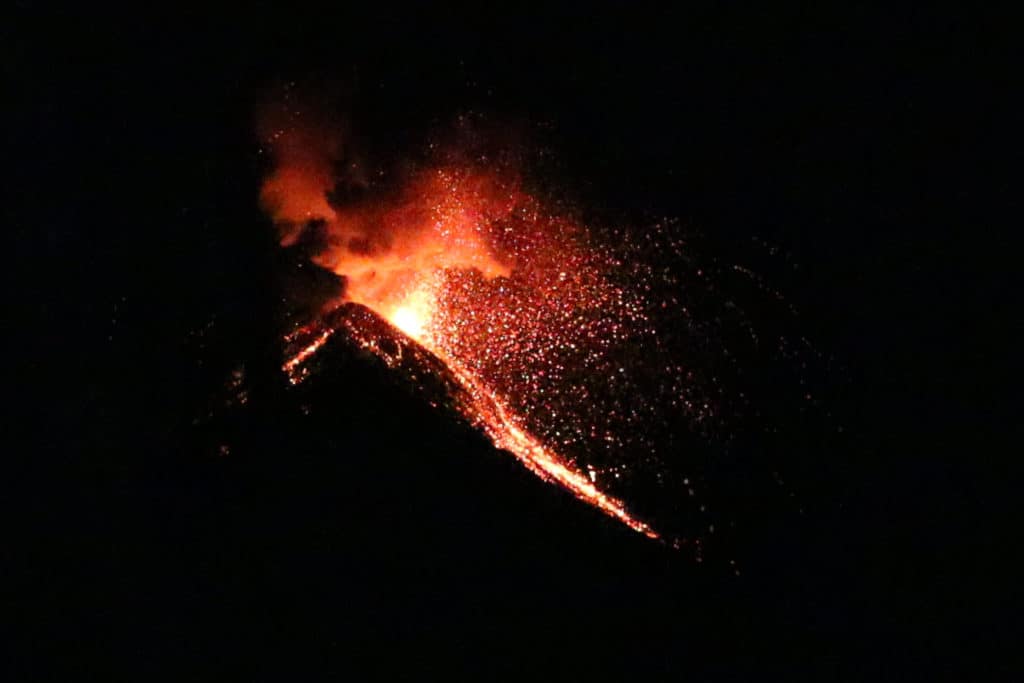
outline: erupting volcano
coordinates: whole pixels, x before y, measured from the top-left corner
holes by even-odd
[[[620,249],[599,240],[576,220],[525,189],[517,167],[506,159],[455,152],[441,153],[387,181],[370,183],[355,173],[336,137],[287,117],[265,133],[275,164],[263,187],[261,202],[279,227],[283,245],[301,245],[314,263],[335,273],[343,283],[342,298],[286,337],[289,355],[282,368],[294,385],[306,379],[311,358],[337,333],[397,369],[414,357],[419,365],[406,373],[414,379],[427,370],[443,375],[456,411],[540,478],[556,484],[638,532],[655,539],[665,536],[626,508],[627,475],[664,456],[653,448],[648,427],[653,413],[666,408],[694,416],[683,368],[665,353],[649,313],[679,302],[653,299],[648,278],[637,285],[635,266],[623,263]],[[640,399],[634,389],[642,374],[656,374],[669,395]]]

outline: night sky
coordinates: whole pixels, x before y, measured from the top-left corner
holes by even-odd
[[[999,34],[1001,17],[924,11],[796,8],[750,11],[703,7],[656,11],[484,8],[323,10],[314,6],[158,16],[29,10],[22,4],[0,33],[13,107],[5,107],[8,340],[12,343],[3,499],[9,506],[2,607],[13,642],[10,680],[38,680],[53,664],[71,668],[71,680],[338,678],[567,677],[601,672],[623,678],[882,680],[966,675],[977,681],[1009,673],[1012,544],[1009,471],[1016,449],[1003,438],[1015,421],[1008,351],[1016,252],[1001,225],[1016,215],[1015,185],[999,176],[1019,133],[1008,133],[1014,62]],[[313,384],[296,393],[280,371],[284,332],[336,285],[278,242],[257,198],[270,161],[259,152],[258,111],[295,81],[344,119],[363,158],[395,163],[463,115],[512,132],[544,152],[543,178],[589,219],[647,223],[670,218],[704,264],[743,263],[786,298],[783,306],[749,300],[752,323],[810,341],[816,351],[780,367],[761,355],[745,359],[750,391],[784,435],[771,442],[738,419],[729,452],[706,449],[708,488],[731,531],[701,558],[648,541],[536,479],[464,424],[446,418],[379,365],[339,346]],[[226,408],[231,372],[245,367],[246,406]],[[808,412],[800,380],[819,398]],[[735,283],[714,281],[725,298]]]

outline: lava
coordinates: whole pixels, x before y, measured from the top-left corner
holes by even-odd
[[[614,278],[619,264],[611,250],[596,247],[585,228],[524,189],[516,169],[500,163],[454,155],[414,168],[385,189],[367,187],[340,195],[324,170],[339,161],[337,147],[308,148],[310,136],[284,126],[268,140],[278,164],[264,186],[261,201],[280,227],[282,244],[292,244],[307,230],[318,236],[311,260],[344,280],[343,301],[367,307],[432,355],[458,386],[457,410],[500,449],[510,452],[528,469],[651,539],[661,535],[627,510],[622,500],[608,491],[628,469],[627,439],[643,416],[631,396],[631,366],[622,356],[653,341],[643,291],[625,286]],[[337,329],[322,321],[296,331],[289,340],[293,351],[282,367],[294,385],[304,380],[306,363]],[[355,342],[396,366],[372,325],[359,325],[359,316],[349,316],[343,324]]]
[[[590,504],[634,530],[652,539],[658,539],[659,535],[651,526],[631,515],[622,501],[601,491],[592,481],[593,474],[585,475],[530,433],[510,406],[471,366],[447,353],[452,340],[443,336],[444,327],[437,325],[438,318],[451,316],[451,312],[442,315],[436,307],[439,302],[422,286],[410,293],[405,303],[398,305],[387,319],[389,323],[427,350],[444,365],[447,377],[454,379],[463,391],[461,400],[455,401],[455,406],[465,419],[483,431],[497,448],[510,452],[529,470],[542,479],[562,486],[578,498]],[[334,333],[334,328],[327,324],[303,327],[290,336],[293,340],[305,337],[297,350],[290,355],[282,367],[293,385],[305,380],[304,363],[320,349]],[[397,366],[398,358],[393,357],[381,343],[380,333],[371,326],[360,323],[360,317],[348,316],[343,320],[347,331],[362,348],[372,351],[392,367]],[[454,325],[448,330],[458,330]]]
[[[291,383],[296,384],[301,380],[302,375],[298,374],[303,363],[305,361],[319,350],[326,342],[330,337],[333,331],[328,328],[323,330],[314,338],[305,345],[285,362],[282,369],[288,374]]]
[[[390,316],[390,322],[409,336],[423,342],[427,327],[433,316],[433,307],[434,303],[428,292],[418,289],[407,297],[405,301],[394,309]]]
[[[630,515],[622,502],[600,491],[588,478],[566,464],[560,456],[547,448],[533,436],[519,427],[507,407],[495,393],[477,384],[477,380],[453,359],[447,359],[446,364],[476,399],[474,411],[466,416],[476,421],[498,448],[511,452],[532,472],[545,480],[554,482],[569,490],[578,498],[596,507],[634,530],[652,539],[658,539],[659,535],[647,524]]]
[[[636,531],[652,539],[661,538],[650,525],[630,515],[622,501],[599,490],[588,476],[583,475],[524,428],[503,399],[494,391],[489,389],[459,361],[445,355],[443,350],[408,336],[404,339],[377,323],[377,316],[356,304],[347,304],[336,309],[318,323],[301,328],[290,336],[297,348],[282,366],[292,384],[299,384],[306,378],[302,366],[338,329],[342,329],[353,344],[374,354],[395,370],[407,369],[407,374],[421,375],[424,371],[431,372],[451,384],[448,390],[455,409],[469,422],[484,432],[497,448],[510,452],[529,470],[542,479],[562,486],[578,498],[594,506]],[[401,334],[408,334],[390,319],[389,323]]]

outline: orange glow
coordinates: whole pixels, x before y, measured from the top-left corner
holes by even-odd
[[[558,355],[599,348],[615,339],[629,304],[621,292],[603,279],[578,225],[545,211],[538,200],[522,191],[516,174],[505,168],[497,170],[472,163],[446,163],[408,173],[397,192],[363,194],[339,203],[326,200],[334,180],[324,171],[337,159],[338,147],[308,147],[309,136],[285,131],[270,141],[279,164],[263,186],[262,202],[280,227],[282,244],[293,244],[309,221],[318,221],[325,242],[311,260],[345,278],[344,300],[365,306],[381,316],[444,364],[468,398],[457,402],[457,409],[499,448],[508,451],[539,478],[558,485],[639,533],[658,539],[652,527],[628,514],[623,503],[599,489],[592,469],[586,474],[554,447],[559,443],[576,444],[584,435],[568,435],[553,429],[542,437],[535,434],[538,413],[558,411],[556,405],[545,405],[544,383],[557,379]],[[307,341],[282,366],[294,385],[304,380],[303,364],[332,336],[332,327],[300,329]],[[393,366],[370,328],[347,321],[349,335]],[[600,424],[585,428],[597,434]]]
[[[455,407],[464,418],[485,433],[496,447],[512,454],[529,470],[543,480],[563,487],[579,499],[590,504],[634,530],[652,539],[660,539],[659,535],[651,526],[629,514],[623,502],[601,491],[590,478],[569,465],[556,453],[519,425],[517,418],[497,393],[485,387],[479,378],[462,364],[445,354],[442,348],[430,344],[428,336],[423,347],[445,366],[450,378],[457,382],[462,391],[455,399]],[[379,332],[360,315],[347,315],[340,320],[349,336],[362,348],[375,353],[391,368],[398,368],[403,357],[403,345],[418,344],[412,340],[401,342],[397,351],[386,351]],[[306,378],[301,365],[325,343],[334,332],[332,327],[312,325],[298,330],[288,337],[291,341],[308,336],[313,340],[305,343],[288,359],[283,368],[292,384],[298,384]]]
[[[293,385],[299,383],[304,376],[301,371],[302,364],[322,347],[330,337],[333,332],[329,329],[324,329],[315,338],[286,361],[281,369],[288,375],[290,381]]]
[[[657,540],[659,536],[649,525],[629,515],[622,502],[601,492],[588,478],[564,463],[558,455],[547,448],[534,437],[517,426],[514,419],[498,396],[477,384],[473,376],[451,359],[447,359],[446,363],[463,385],[476,400],[472,411],[465,411],[465,416],[478,424],[498,448],[509,451],[527,468],[542,479],[559,484],[571,492],[578,498],[594,506],[638,532]]]
[[[383,206],[375,202],[348,207],[344,213],[327,220],[329,242],[326,249],[313,258],[316,263],[346,278],[346,299],[372,308],[408,332],[422,332],[429,308],[424,287],[429,287],[436,271],[450,268],[475,269],[488,277],[510,274],[510,268],[502,263],[488,245],[486,231],[497,217],[509,213],[508,199],[499,195],[500,190],[485,178],[467,173],[440,169],[426,172],[414,178],[393,205]]]
[[[390,322],[409,336],[424,343],[426,330],[433,314],[433,302],[429,293],[423,288],[418,288],[411,293],[401,304],[394,308],[388,318]]]

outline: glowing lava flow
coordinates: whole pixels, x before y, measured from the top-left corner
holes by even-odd
[[[533,473],[546,481],[558,483],[570,491],[578,498],[596,507],[635,530],[653,539],[660,537],[647,525],[626,513],[623,503],[601,492],[587,477],[567,466],[559,456],[546,447],[535,437],[517,425],[508,408],[496,393],[486,388],[468,368],[446,353],[426,330],[433,312],[428,303],[434,300],[424,289],[417,289],[412,296],[412,303],[396,310],[390,321],[424,346],[442,361],[474,400],[471,410],[464,410],[464,416],[483,430],[497,448],[510,452]]]
[[[285,362],[282,369],[289,377],[289,381],[293,384],[298,384],[305,375],[300,374],[301,365],[321,348],[332,335],[333,331],[328,328],[323,330],[311,341]],[[286,338],[286,342],[298,336],[306,328],[302,328]]]
[[[602,356],[604,345],[621,341],[629,310],[621,292],[603,282],[567,237],[558,235],[563,226],[547,218],[526,226],[525,235],[539,226],[543,231],[519,248],[523,270],[502,269],[500,264],[485,273],[477,264],[494,259],[481,251],[479,232],[495,223],[471,219],[480,201],[476,195],[462,197],[462,186],[445,186],[428,195],[429,201],[458,204],[456,210],[446,210],[412,246],[406,248],[412,256],[391,260],[391,253],[380,260],[387,266],[383,273],[373,270],[373,258],[360,253],[327,254],[342,275],[355,263],[364,263],[360,276],[348,279],[346,298],[375,312],[440,361],[465,395],[455,406],[467,420],[483,431],[497,448],[508,451],[539,478],[557,484],[638,532],[655,539],[660,536],[647,524],[630,515],[621,501],[597,488],[597,471],[588,464],[588,476],[575,467],[572,456],[559,454],[547,443],[575,446],[584,430],[593,431],[603,422],[599,417],[575,415],[557,406],[559,387],[544,384],[557,381],[561,366],[556,354],[583,352],[582,363],[593,363]],[[308,373],[304,363],[324,345],[335,331],[330,325],[312,325],[288,335],[292,344],[301,337],[304,343],[282,366],[292,384],[299,384]],[[388,360],[371,327],[361,329],[350,320],[346,326],[362,347]],[[531,410],[551,415],[545,435],[536,436]],[[460,248],[473,254],[455,265],[446,260]],[[606,370],[593,368],[593,376],[606,376]],[[574,382],[562,382],[564,390],[572,390]],[[457,247],[447,252],[434,245]],[[436,253],[447,253],[446,259],[436,259]],[[573,267],[572,276],[561,269]]]
[[[388,321],[443,364],[462,390],[464,400],[456,401],[456,409],[471,423],[483,431],[497,448],[510,452],[529,470],[543,480],[562,486],[579,499],[595,507],[634,530],[652,539],[661,538],[649,525],[631,516],[621,501],[600,491],[591,480],[567,464],[562,458],[517,424],[509,408],[495,392],[489,389],[464,365],[447,355],[428,330],[433,310],[428,306],[431,298],[422,288],[411,295],[409,304],[397,307]],[[311,340],[289,357],[282,367],[292,384],[298,384],[304,380],[303,364],[321,348],[335,331],[332,327],[314,324],[300,328],[285,339],[293,341],[304,335],[313,335]],[[384,350],[371,327],[362,325],[356,316],[347,316],[343,324],[359,346],[376,354],[390,367],[395,367],[399,357]]]
[[[618,267],[612,252],[593,248],[583,227],[526,190],[515,166],[484,154],[444,153],[427,163],[408,167],[376,185],[355,171],[357,163],[341,165],[346,149],[330,130],[287,106],[263,122],[263,136],[276,164],[262,187],[260,202],[277,225],[282,246],[295,246],[314,264],[337,275],[341,284],[341,299],[366,313],[311,323],[286,337],[291,354],[282,367],[292,385],[301,383],[311,370],[308,362],[342,327],[354,341],[395,368],[403,361],[389,356],[394,345],[429,365],[453,393],[454,407],[499,448],[510,452],[541,479],[557,484],[650,539],[660,537],[651,527],[630,515],[617,497],[639,454],[650,450],[629,440],[645,416],[630,383],[629,364],[619,352],[648,347],[641,290],[627,291],[605,276]],[[381,329],[380,318],[394,328]],[[405,335],[397,342],[395,329]]]
[[[617,519],[632,529],[653,539],[658,539],[659,535],[647,524],[629,515],[622,502],[603,493],[586,477],[569,467],[554,453],[545,447],[534,437],[516,425],[510,416],[506,407],[495,394],[478,385],[467,371],[457,363],[448,358],[446,364],[471,395],[477,398],[475,415],[465,415],[477,423],[497,447],[511,453],[532,472],[544,480],[558,483],[579,498]]]

